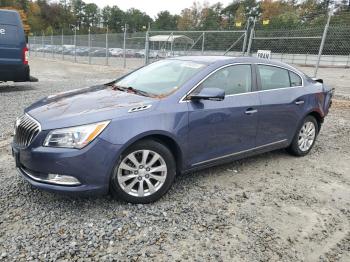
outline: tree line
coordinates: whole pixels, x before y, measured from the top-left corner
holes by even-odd
[[[324,25],[328,9],[335,9],[335,23],[349,25],[350,19],[350,0],[274,0],[233,0],[231,4],[224,6],[221,2],[211,5],[206,3],[195,2],[189,7],[184,9],[178,14],[172,14],[168,11],[160,11],[154,19],[140,9],[132,8],[125,11],[116,6],[106,6],[101,9],[94,3],[86,3],[82,0],[61,0],[57,1],[41,0],[0,0],[0,7],[12,7],[25,12],[32,33],[37,34],[43,33],[48,34],[61,32],[62,29],[66,35],[77,29],[79,34],[85,34],[89,29],[96,33],[104,32],[107,25],[111,32],[123,32],[125,23],[128,25],[128,32],[135,32],[146,31],[149,26],[155,30],[228,30],[244,28],[249,17],[254,17],[259,21],[258,26],[263,26],[267,28],[293,28],[308,25]]]

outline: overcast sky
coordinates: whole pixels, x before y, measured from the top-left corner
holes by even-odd
[[[101,8],[107,5],[111,6],[116,5],[124,11],[130,8],[136,8],[141,10],[145,12],[153,18],[156,16],[159,11],[167,10],[173,14],[180,14],[181,10],[188,7],[192,5],[193,1],[189,0],[84,0],[84,2],[89,3],[93,3],[97,4]],[[233,2],[233,0],[207,0],[205,1],[199,1],[200,3],[207,2],[211,5],[221,1],[225,6],[229,3]]]

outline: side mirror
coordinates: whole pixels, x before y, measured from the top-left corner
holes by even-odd
[[[197,94],[191,94],[187,97],[191,100],[194,101],[203,100],[220,101],[224,100],[225,96],[225,91],[221,89],[217,88],[204,88]]]

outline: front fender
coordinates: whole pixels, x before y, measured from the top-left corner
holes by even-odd
[[[187,110],[182,112],[173,112],[167,113],[161,112],[148,115],[140,114],[140,117],[133,117],[113,120],[101,135],[101,138],[113,144],[117,144],[122,145],[127,144],[131,141],[135,141],[147,135],[154,134],[163,134],[169,136],[180,144],[186,140],[188,124],[188,114]]]

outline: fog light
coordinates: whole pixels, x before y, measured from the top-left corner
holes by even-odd
[[[47,182],[55,184],[64,185],[80,185],[80,184],[79,180],[74,177],[70,176],[54,174],[48,174],[47,178]]]

